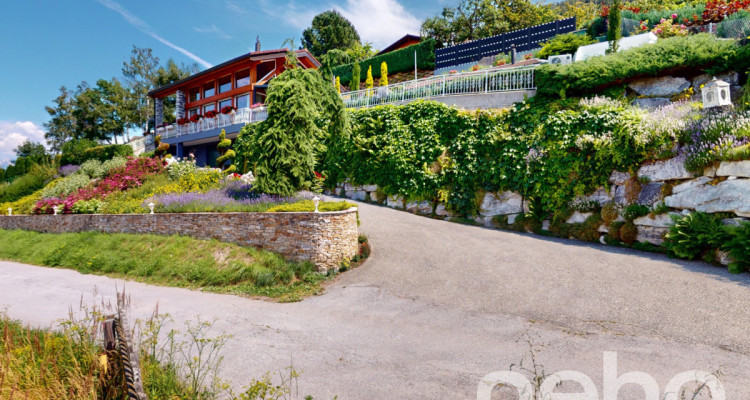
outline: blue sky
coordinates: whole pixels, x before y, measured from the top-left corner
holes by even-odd
[[[164,60],[170,58],[187,63],[197,62],[203,69],[250,51],[259,35],[264,49],[279,48],[284,40],[293,36],[297,44],[303,29],[309,25],[314,15],[328,9],[336,9],[352,21],[364,41],[374,42],[376,48],[382,48],[407,33],[418,34],[420,22],[425,18],[437,14],[443,6],[454,5],[459,0],[345,0],[315,1],[293,0],[193,0],[172,1],[120,0],[38,0],[34,1],[10,1],[3,5],[3,21],[0,25],[0,136],[0,166],[5,166],[13,157],[13,149],[27,139],[43,142],[43,123],[49,118],[44,109],[58,95],[60,87],[64,85],[71,89],[84,80],[92,83],[101,78],[120,77],[122,63],[128,58],[132,46],[152,48],[155,55]]]

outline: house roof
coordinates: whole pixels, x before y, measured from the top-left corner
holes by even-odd
[[[184,83],[208,74],[223,68],[242,61],[257,59],[267,56],[277,54],[284,54],[290,49],[286,48],[266,50],[255,52],[250,52],[204,70],[190,76],[161,87],[155,89],[149,92],[148,95],[153,97],[155,95],[180,85]],[[307,58],[317,67],[320,68],[320,63],[307,49],[295,50],[298,57]]]
[[[411,41],[421,41],[421,37],[416,35],[407,34],[382,50],[378,53],[376,55],[384,54],[397,49],[403,46],[406,42]]]

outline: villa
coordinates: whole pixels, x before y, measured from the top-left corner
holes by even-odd
[[[162,142],[170,144],[170,152],[177,157],[194,155],[198,164],[213,166],[219,154],[216,148],[221,130],[225,129],[228,138],[236,138],[241,128],[249,123],[260,121],[266,119],[266,112],[263,106],[269,82],[285,70],[286,48],[261,51],[258,39],[254,51],[235,58],[175,82],[149,92],[149,96],[154,99],[154,107],[156,134],[162,136]],[[321,64],[305,49],[295,51],[300,68],[318,68]],[[167,99],[174,99],[176,124],[164,124],[164,104]],[[154,142],[152,136],[141,140],[143,149]]]

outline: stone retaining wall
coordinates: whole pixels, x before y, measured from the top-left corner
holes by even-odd
[[[357,208],[343,211],[314,213],[176,213],[90,215],[89,214],[0,216],[0,229],[18,229],[52,233],[95,231],[110,233],[127,233],[189,236],[200,239],[211,239],[266,249],[280,254],[289,260],[313,262],[320,272],[338,268],[342,259],[349,259],[357,253],[358,243]]]

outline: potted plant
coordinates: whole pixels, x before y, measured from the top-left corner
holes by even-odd
[[[221,113],[225,115],[227,115],[235,112],[237,108],[233,106],[226,106],[221,109]]]
[[[212,110],[205,113],[204,118],[214,118],[219,114],[216,111]]]
[[[200,121],[203,117],[201,114],[195,114],[189,118],[189,121],[193,123],[196,123]]]

